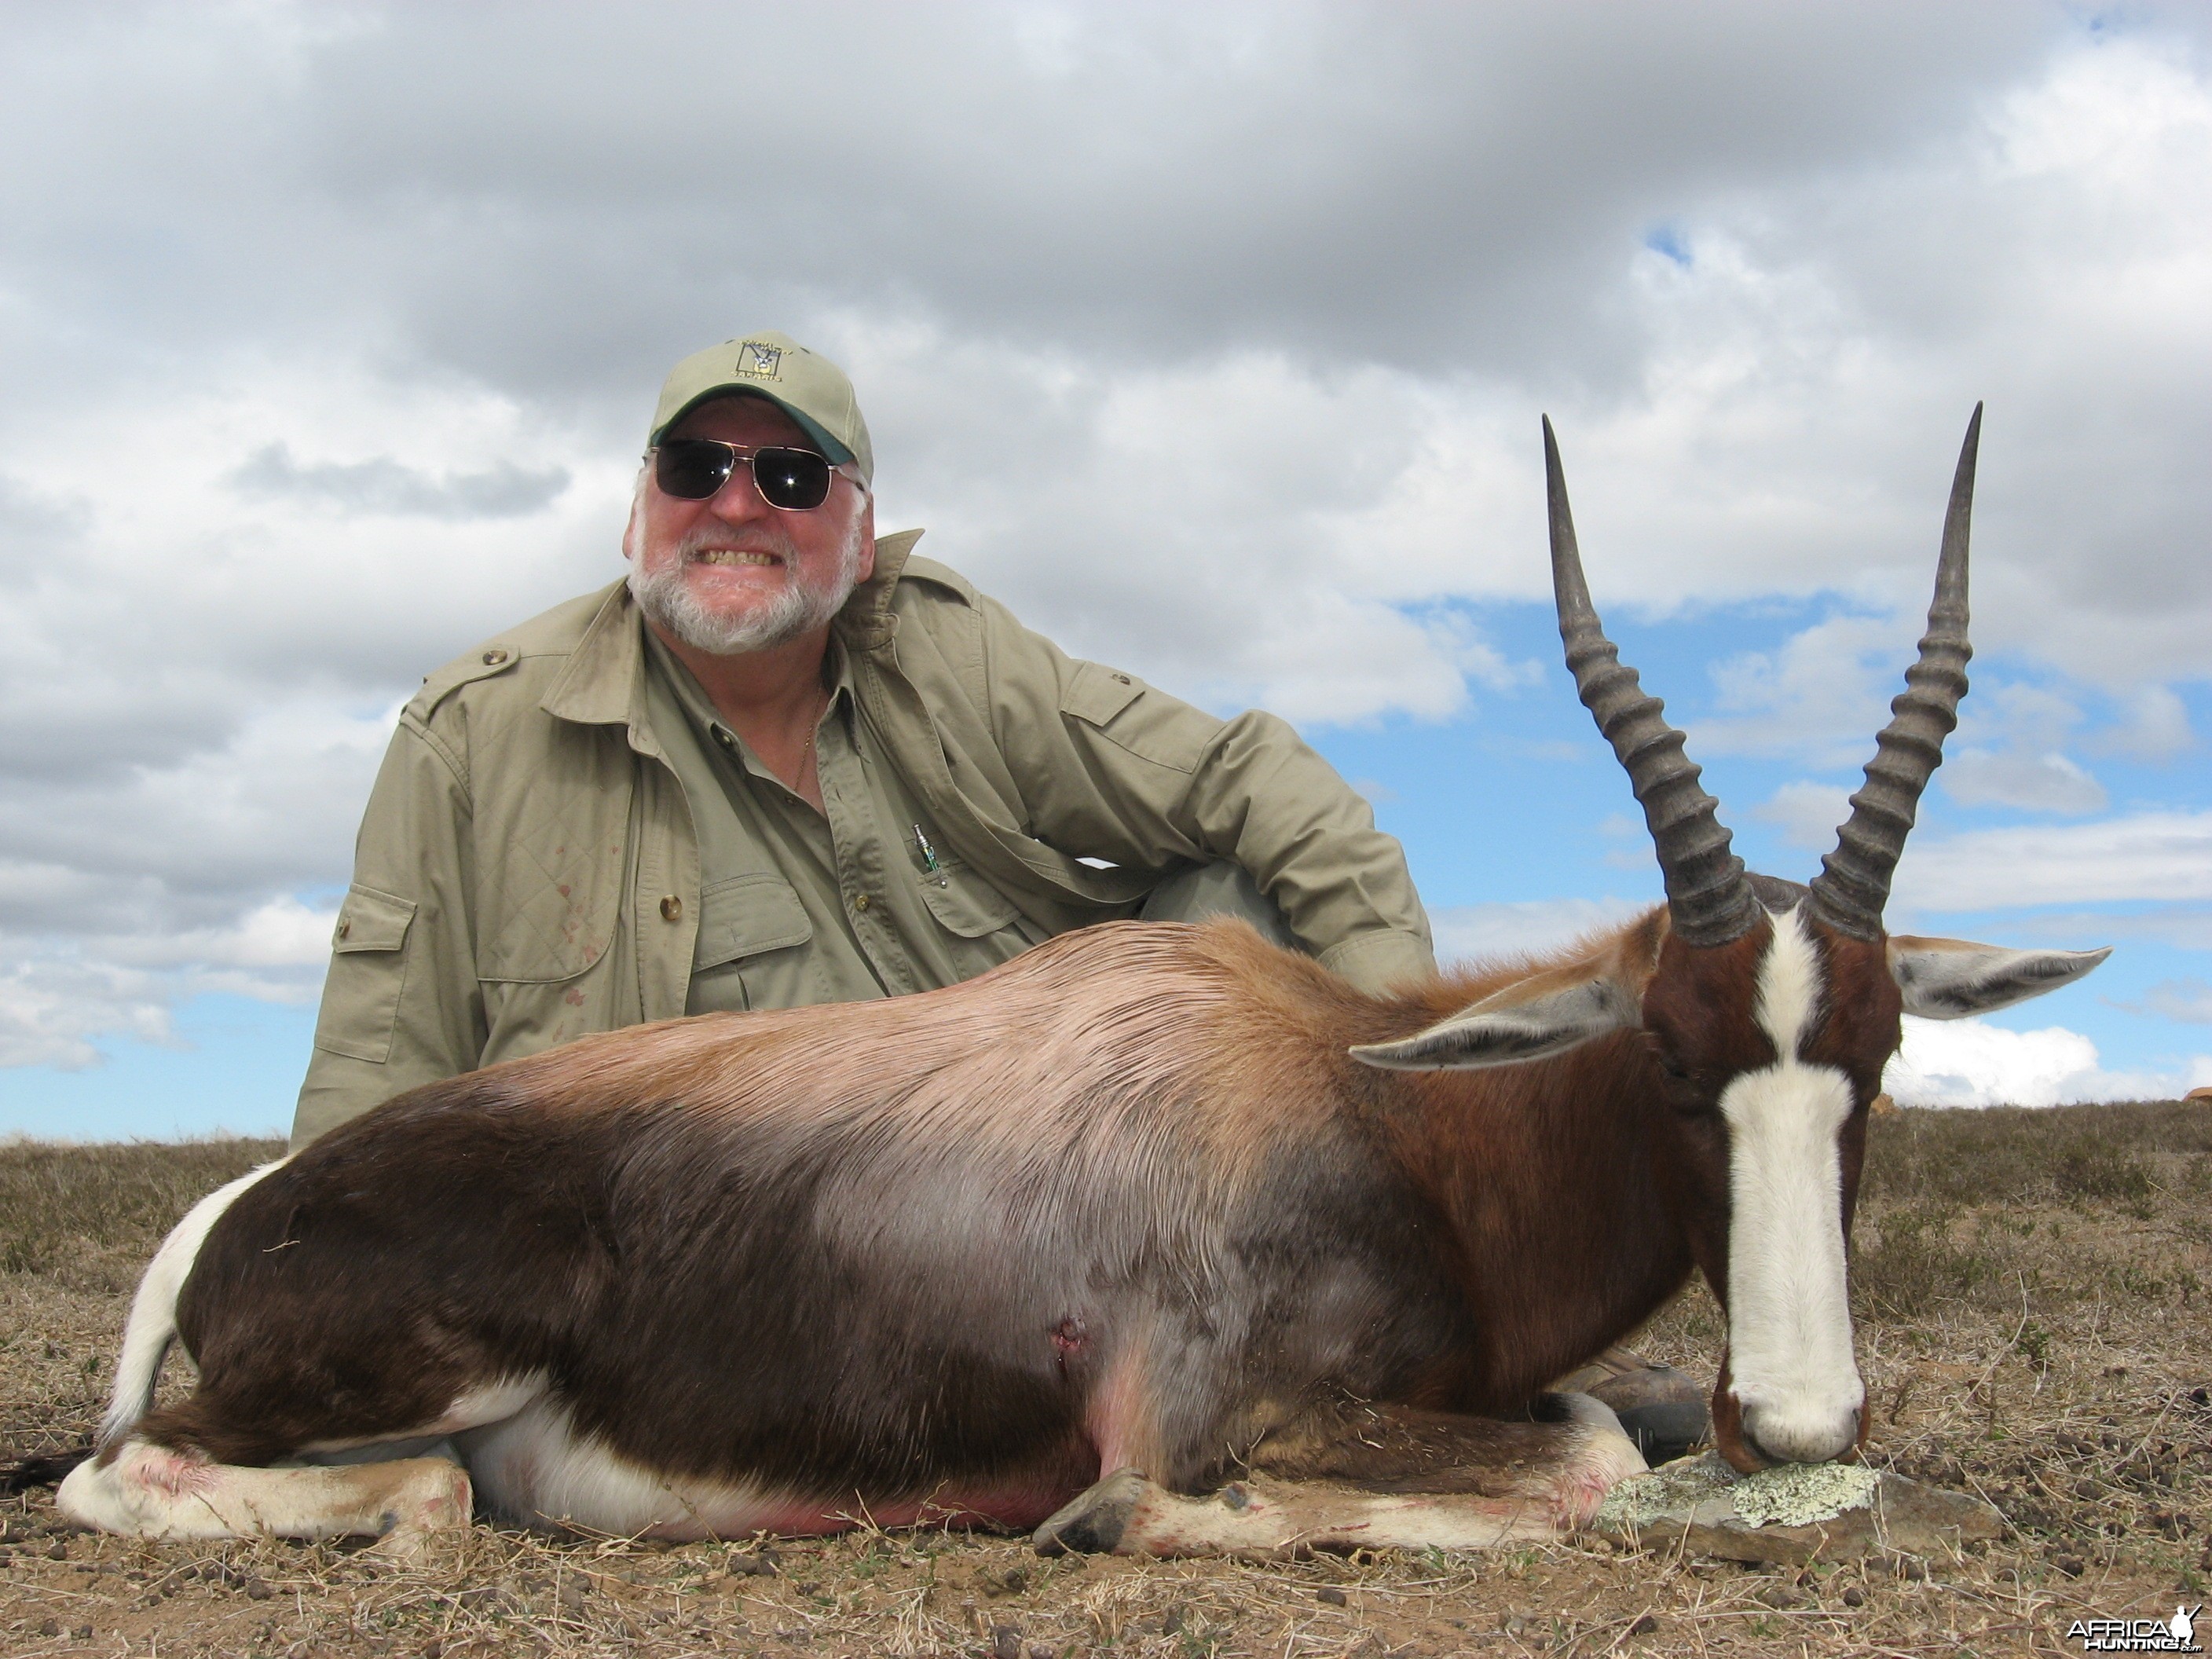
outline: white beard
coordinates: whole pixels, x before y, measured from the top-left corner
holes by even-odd
[[[767,605],[738,617],[711,613],[684,583],[684,570],[704,544],[726,533],[702,523],[688,534],[670,561],[648,574],[634,556],[628,579],[629,588],[643,613],[666,633],[692,648],[711,655],[732,656],[779,647],[827,623],[837,614],[855,586],[862,554],[863,523],[856,512],[835,568],[820,581],[811,586],[796,574],[797,562],[787,538],[781,550],[789,580]]]

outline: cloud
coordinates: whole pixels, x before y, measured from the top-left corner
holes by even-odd
[[[2194,976],[2162,981],[2149,988],[2140,1002],[2122,1005],[2183,1023],[2212,1024],[2212,985]]]
[[[1907,1016],[1902,1049],[1885,1071],[1883,1086],[1900,1104],[1963,1107],[2004,1105],[2045,1106],[2094,1100],[2175,1098],[2212,1078],[2212,1054],[2197,1055],[2179,1073],[2105,1069],[2092,1040],[2062,1026],[2018,1032],[1972,1019],[1937,1023]]]
[[[1997,753],[1963,747],[1956,755],[1947,755],[1940,777],[1947,791],[1963,805],[2008,805],[2033,811],[2081,814],[2101,810],[2109,804],[2104,787],[2076,763],[2062,753]]]
[[[2089,823],[2063,826],[2024,826],[1970,831],[1941,840],[1917,837],[1908,842],[1899,867],[1894,892],[1899,902],[1913,909],[1938,912],[1976,910],[2045,904],[2073,904],[2150,901],[2166,904],[2212,899],[2212,811],[2148,811]]]
[[[1778,651],[1741,653],[1713,666],[1717,714],[1691,724],[1686,732],[1693,753],[1787,757],[1824,769],[1860,763],[1872,753],[1875,736],[1887,720],[1887,702],[1901,687],[1903,669],[1911,660],[1911,624],[1904,619],[1833,617],[1791,635]]]
[[[2212,906],[2160,905],[2132,912],[2107,910],[2048,912],[2011,918],[2007,926],[2027,937],[2075,946],[2085,939],[2142,939],[2186,950],[2212,951]]]
[[[1440,963],[1538,954],[1565,945],[1585,935],[1614,927],[1649,908],[1626,900],[1610,898],[1493,902],[1432,909],[1430,917]]]
[[[384,456],[366,462],[301,464],[287,445],[276,441],[257,451],[231,472],[228,482],[247,495],[265,499],[291,498],[362,514],[427,517],[456,520],[529,515],[544,508],[568,485],[570,475],[562,468],[532,472],[507,461],[478,471],[434,477]]]
[[[2104,810],[2109,802],[2104,786],[2062,750],[2084,720],[2077,702],[2045,686],[2012,682],[1980,689],[1964,714],[1960,742],[1948,745],[1938,780],[1953,799],[1968,806],[1998,805],[2035,811],[2078,814]]]
[[[2172,689],[2160,684],[2136,687],[2127,696],[2122,720],[2091,739],[2091,746],[2100,752],[2121,755],[2140,760],[2155,762],[2171,759],[2193,748],[2196,740],[2185,704]]]
[[[1978,694],[1943,786],[1984,809],[2103,814],[2099,757],[2172,758],[2195,741],[2178,687],[2212,676],[2212,486],[2197,451],[2212,409],[2212,90],[2197,15],[2152,9],[2093,33],[2063,8],[1370,8],[1272,5],[670,7],[650,29],[592,6],[33,9],[12,17],[0,68],[0,964],[32,1046],[155,1027],[181,975],[228,973],[290,997],[309,963],[242,961],[248,937],[305,939],[347,851],[392,711],[430,667],[520,617],[611,578],[630,476],[657,377],[685,351],[759,323],[788,327],[852,369],[878,442],[882,522],[929,526],[927,546],[1066,644],[1222,707],[1255,702],[1311,723],[1459,719],[1530,685],[1498,610],[1546,592],[1537,412],[1558,417],[1593,582],[1610,612],[1694,621],[1729,605],[1817,617],[1774,650],[1725,659],[1694,750],[1856,769],[1910,656],[1965,411],[1990,400],[1976,528],[1977,645],[2124,713],[2115,728],[1983,722]],[[2194,801],[2130,803],[2063,840],[1916,840],[1900,878],[1923,902],[2196,902],[2204,840]],[[1768,804],[1793,836],[1816,817],[1814,781]]]
[[[1819,853],[1827,852],[1837,845],[1837,829],[1850,817],[1849,791],[1843,787],[1800,781],[1784,785],[1767,800],[1753,808],[1750,815],[1757,820],[1775,824],[1780,829],[1784,841],[1790,847]]]

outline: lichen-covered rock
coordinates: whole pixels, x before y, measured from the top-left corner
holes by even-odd
[[[1920,1555],[1951,1553],[1966,1540],[1997,1537],[2005,1523],[1996,1509],[1977,1498],[1852,1465],[1790,1465],[1741,1477],[1714,1452],[1622,1481],[1608,1496],[1591,1525],[1601,1534],[1650,1547],[1680,1547],[1691,1553],[1742,1561],[1802,1565],[1816,1559],[1836,1561],[1887,1550]]]

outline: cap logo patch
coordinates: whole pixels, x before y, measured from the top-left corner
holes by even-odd
[[[770,344],[749,341],[740,343],[733,374],[772,380],[780,378],[780,366],[783,352],[781,348]]]

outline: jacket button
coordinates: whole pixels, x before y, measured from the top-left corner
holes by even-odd
[[[350,929],[350,919],[339,921],[335,930],[335,938],[338,940],[343,940],[349,936]]]
[[[667,895],[659,901],[659,912],[665,921],[672,922],[680,920],[684,909],[682,899],[676,895]]]
[[[856,910],[864,911],[870,907],[870,896],[865,893],[856,895],[853,901],[854,907]]]
[[[504,664],[508,659],[510,653],[504,648],[495,648],[483,652],[482,660],[485,665],[495,666]]]

